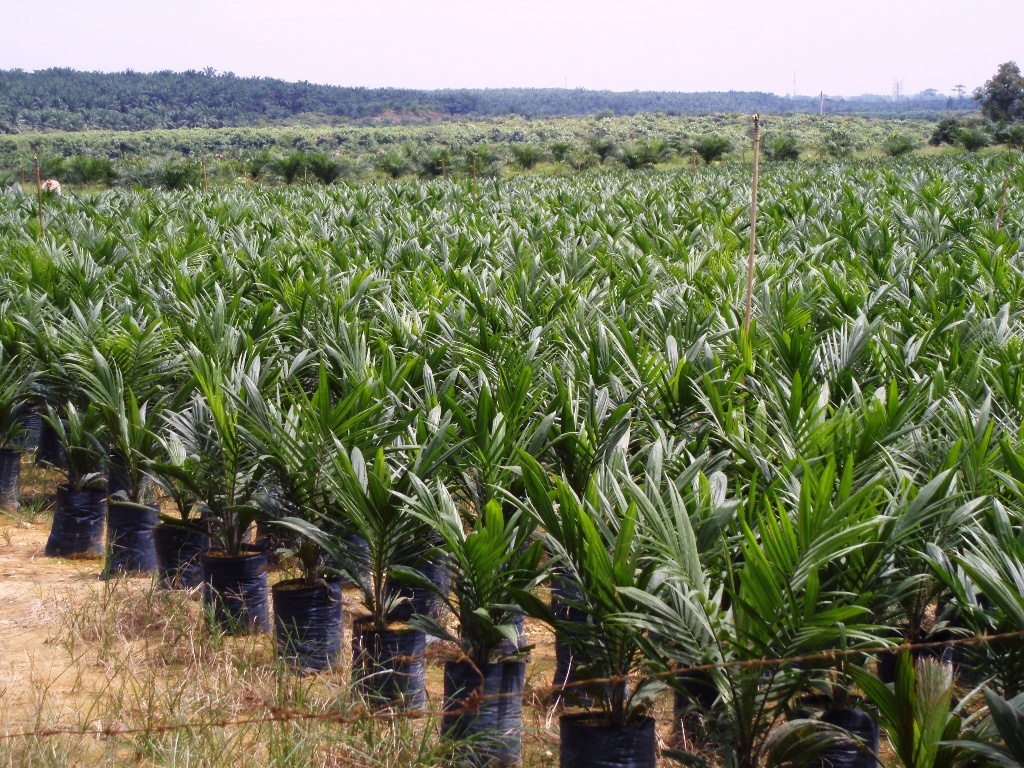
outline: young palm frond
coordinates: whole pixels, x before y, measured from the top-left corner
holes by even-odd
[[[213,542],[232,557],[243,553],[250,527],[260,515],[254,499],[266,470],[244,435],[242,424],[249,399],[257,390],[254,382],[261,379],[259,359],[246,368],[239,367],[226,371],[197,353],[190,360],[197,389],[186,405],[177,411],[167,413],[164,418],[167,429],[184,450],[185,461],[160,463],[157,470],[172,479],[202,506],[201,516]]]
[[[954,742],[961,732],[962,718],[950,710],[954,690],[952,666],[930,659],[913,660],[908,652],[903,651],[898,656],[896,681],[891,689],[865,670],[858,669],[850,670],[857,685],[863,689],[875,706],[900,765],[904,768],[949,768],[956,765],[962,748]]]
[[[585,691],[595,699],[611,724],[622,725],[644,714],[663,685],[657,678],[630,686],[628,678],[645,667],[641,627],[618,618],[635,610],[655,579],[658,567],[646,555],[637,531],[639,508],[615,486],[625,471],[621,461],[616,469],[607,467],[594,472],[581,499],[564,478],[549,478],[539,463],[528,455],[520,454],[529,504],[524,507],[542,529],[541,538],[562,578],[568,580],[579,593],[572,605],[585,613],[587,622],[566,622],[555,617],[547,607],[535,599],[527,600],[527,610],[568,637],[578,661],[577,673]],[[588,677],[598,682],[587,685]]]
[[[112,364],[97,350],[93,350],[92,364],[89,368],[77,367],[77,372],[83,383],[84,391],[103,418],[105,434],[110,452],[110,468],[128,501],[138,504],[148,503],[151,490],[147,482],[149,462],[157,459],[162,448],[158,435],[162,425],[163,415],[170,403],[168,396],[152,396],[150,400],[141,401],[132,390],[127,388],[119,368]]]
[[[0,346],[0,450],[11,450],[17,447],[18,440],[24,430],[20,416],[31,395],[33,382],[35,377],[25,359],[7,352]]]
[[[1018,512],[1011,513],[998,502],[993,503],[986,520],[991,530],[977,529],[964,532],[964,548],[950,556],[934,543],[928,546],[928,561],[936,576],[952,595],[961,619],[968,629],[979,634],[1004,634],[1024,631],[1024,526]],[[1008,698],[1024,692],[1024,654],[1017,639],[992,641],[970,651],[968,655],[980,672],[987,672],[992,678],[993,684]]]
[[[493,499],[477,516],[468,529],[443,484],[439,482],[432,488],[416,481],[414,505],[418,515],[436,531],[442,541],[439,549],[447,559],[446,567],[451,577],[451,592],[437,590],[436,586],[406,569],[406,575],[424,588],[435,591],[458,621],[460,636],[454,637],[441,622],[431,616],[415,615],[411,623],[432,635],[455,642],[480,669],[495,660],[495,656],[507,658],[514,653],[502,652],[502,646],[510,646],[516,655],[527,650],[521,647],[520,626],[523,597],[540,584],[545,576],[539,566],[542,553],[540,541],[530,541],[535,529],[534,521],[519,510],[507,516]]]

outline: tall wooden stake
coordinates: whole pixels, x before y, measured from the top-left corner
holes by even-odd
[[[996,226],[996,230],[1000,231],[1003,223],[1006,197],[1010,179],[1010,174],[1008,169],[1004,178],[1004,183],[1002,189],[1001,199],[998,214]]]
[[[754,121],[753,142],[753,178],[750,225],[750,246],[748,262],[746,301],[744,328],[745,335],[749,333],[752,311],[752,295],[755,271],[756,231],[759,172],[759,147],[760,141],[759,114],[753,116]]]
[[[202,166],[204,185],[204,191],[208,193],[208,183],[206,163],[205,164],[205,157],[202,161]]]
[[[696,149],[691,149],[691,162],[694,175],[696,175],[698,166],[698,162],[697,160],[698,154]]]
[[[40,238],[42,238],[45,234],[44,218],[42,200],[40,169],[38,156],[34,156],[35,166],[35,171],[37,187],[37,196],[38,214],[40,233]]]

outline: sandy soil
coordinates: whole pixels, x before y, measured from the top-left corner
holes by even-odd
[[[50,513],[24,508],[15,515],[0,513],[0,682],[0,716],[9,724],[17,723],[31,725],[41,713],[40,708],[47,707],[52,714],[71,714],[77,711],[89,686],[82,673],[82,667],[56,639],[62,607],[79,595],[84,597],[96,584],[100,561],[47,558],[43,553],[51,521]],[[31,498],[34,504],[40,504],[40,498]]]

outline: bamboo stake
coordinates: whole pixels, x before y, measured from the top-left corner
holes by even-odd
[[[206,162],[205,164],[205,157],[202,161],[202,166],[204,185],[204,191],[208,193],[208,184]]]
[[[1004,178],[1004,180],[996,226],[996,231],[1000,231],[1003,223],[1006,197],[1010,179],[1010,174],[1008,169]]]
[[[38,214],[40,233],[40,239],[45,235],[44,215],[43,212],[40,168],[38,156],[37,154],[34,158],[35,164],[35,171],[37,187],[37,196]]]
[[[473,195],[474,205],[477,201],[477,156],[475,152],[473,155]]]
[[[752,311],[752,295],[755,271],[756,229],[759,173],[759,147],[760,141],[759,114],[753,116],[754,121],[753,142],[753,177],[750,224],[750,247],[748,261],[748,266],[744,333],[749,334]]]
[[[694,175],[696,175],[698,166],[697,158],[698,154],[696,149],[691,149],[691,162],[692,168]]]

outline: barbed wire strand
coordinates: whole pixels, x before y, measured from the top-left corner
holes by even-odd
[[[50,728],[0,734],[0,741],[61,736],[89,736],[107,738],[145,734],[159,734],[177,730],[223,728],[280,723],[319,721],[342,725],[371,720],[414,720],[438,717],[456,717],[478,713],[481,705],[490,701],[522,696],[521,692],[482,694],[478,690],[471,693],[463,707],[440,710],[379,708],[375,709],[357,708],[344,711],[309,712],[281,707],[266,707],[268,713],[256,716],[150,724],[130,727],[114,724],[102,727]],[[881,646],[876,645],[847,649],[834,649],[795,656],[734,660],[694,665],[680,665],[672,669],[653,673],[638,673],[580,680],[530,689],[529,693],[535,697],[565,693],[576,688],[632,682],[636,683],[699,672],[708,672],[718,669],[746,669],[779,666],[787,664],[827,661],[882,652],[908,652],[959,646],[982,646],[999,641],[1024,638],[1024,630],[995,634],[981,634],[951,639]],[[456,660],[466,661],[465,656]]]

